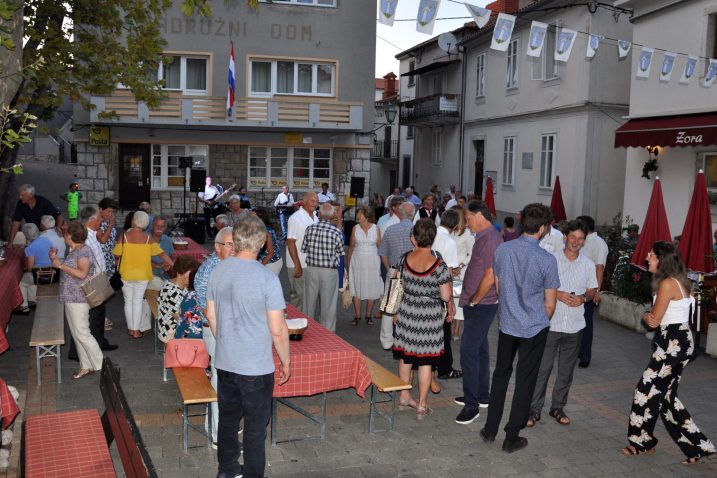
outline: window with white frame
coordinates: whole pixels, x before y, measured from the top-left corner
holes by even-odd
[[[412,75],[408,77],[408,82],[406,86],[411,87],[415,86],[415,75]],[[411,72],[416,69],[415,68],[415,60],[410,60],[409,63],[409,72]]]
[[[415,131],[414,126],[407,126],[406,133],[406,139],[414,139],[415,135]]]
[[[431,155],[431,162],[432,166],[441,166],[442,162],[441,146],[442,140],[442,132],[437,130],[432,132]]]
[[[556,134],[545,134],[541,136],[541,146],[540,169],[540,188],[553,188],[553,175],[555,164],[555,152]]]
[[[208,57],[204,56],[188,56],[167,54],[165,56],[167,63],[161,62],[159,66],[158,79],[163,81],[163,88],[167,90],[176,90],[191,94],[206,94],[208,90],[207,85],[208,81],[209,61]]]
[[[322,182],[331,183],[332,161],[331,149],[321,148],[266,147],[265,147],[249,147],[248,184],[250,189],[269,188],[279,188],[287,184],[291,189],[308,190],[319,188]]]
[[[480,98],[485,96],[485,69],[486,55],[487,54],[483,53],[477,56],[476,75],[476,97]]]
[[[559,74],[559,67],[558,63],[555,59],[555,45],[558,32],[556,25],[550,25],[546,32],[542,54],[539,58],[532,58],[532,71],[531,78],[534,80],[541,80],[546,81],[558,78]]]
[[[164,144],[153,144],[151,148],[152,152],[151,159],[151,185],[152,189],[172,189],[181,190],[184,186],[185,174],[188,182],[189,170],[183,171],[180,167],[180,157],[184,157],[189,156],[193,158],[193,169],[202,169],[208,172],[208,155],[209,147],[206,145],[186,145]]]
[[[503,164],[503,173],[502,184],[512,186],[515,182],[514,172],[515,168],[515,137],[504,137]]]
[[[314,62],[306,60],[295,61],[291,60],[254,59],[250,60],[250,95],[255,96],[271,96],[275,94],[286,95],[335,96],[335,87],[336,64],[329,62]]]
[[[518,88],[518,74],[519,70],[518,61],[518,55],[519,43],[518,38],[510,42],[507,52],[507,70],[506,89],[513,89]]]
[[[305,6],[331,7],[336,7],[336,0],[270,0],[272,1],[265,0],[261,0],[262,3],[283,4],[289,4]]]

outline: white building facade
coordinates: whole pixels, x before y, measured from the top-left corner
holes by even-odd
[[[705,172],[712,211],[713,230],[717,222],[717,124],[717,83],[710,88],[702,86],[710,58],[717,58],[717,3],[713,0],[699,0],[684,2],[632,0],[615,2],[620,6],[634,9],[633,26],[633,42],[655,48],[651,76],[646,79],[636,77],[639,57],[636,49],[632,56],[629,121],[615,137],[616,145],[629,143],[625,172],[624,211],[640,226],[644,220],[655,176],[660,177],[670,229],[673,236],[681,234],[691,199],[697,172],[702,168]],[[685,55],[677,55],[670,81],[660,81],[659,74],[663,59],[663,50],[699,56],[694,76],[687,85],[680,83],[687,59]],[[657,147],[658,170],[650,174],[650,180],[641,177],[644,163],[649,157],[646,146]]]

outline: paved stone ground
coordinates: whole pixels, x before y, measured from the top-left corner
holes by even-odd
[[[460,409],[452,400],[462,393],[460,380],[443,381],[443,393],[428,398],[436,413],[419,423],[411,411],[399,412],[395,431],[378,434],[367,434],[368,403],[360,399],[352,389],[330,393],[326,439],[295,440],[318,433],[318,428],[286,408],[279,408],[279,440],[290,440],[273,447],[267,444],[267,477],[476,477],[511,476],[532,477],[613,476],[648,477],[717,476],[717,462],[713,460],[688,467],[680,464],[683,457],[660,424],[656,425],[660,443],[655,456],[625,457],[618,452],[626,443],[626,427],[633,389],[649,358],[649,342],[641,335],[597,319],[592,365],[587,369],[577,369],[567,412],[573,422],[569,427],[559,425],[544,412],[542,421],[522,434],[529,439],[529,448],[510,455],[500,451],[501,434],[495,444],[485,445],[477,434],[485,422],[485,414],[468,427],[453,422]],[[202,436],[190,431],[190,445],[197,445],[187,453],[182,452],[180,398],[173,381],[162,382],[162,358],[153,354],[152,336],[133,341],[125,332],[121,297],[114,297],[107,309],[116,326],[106,335],[121,348],[108,354],[122,370],[122,385],[155,466],[162,477],[214,477],[216,473],[216,452],[207,448]],[[7,382],[27,391],[25,415],[92,407],[103,409],[97,374],[76,382],[71,378],[77,364],[63,359],[62,384],[54,384],[54,362],[46,360],[42,366],[44,384],[37,388],[34,379],[34,355],[27,346],[32,318],[15,316],[11,322],[8,336],[13,348],[0,358],[0,374]],[[708,437],[717,441],[717,369],[715,360],[704,356],[686,369],[679,395]],[[378,340],[379,326],[350,326],[353,310],[340,309],[337,333],[390,370],[397,369],[389,352],[382,351]],[[296,400],[310,410],[319,411],[319,397]],[[490,336],[493,348],[497,339],[497,323],[493,324]],[[458,369],[458,342],[452,343]],[[117,470],[121,470],[114,445],[112,449]]]

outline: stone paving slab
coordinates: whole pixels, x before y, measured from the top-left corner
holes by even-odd
[[[290,441],[267,447],[267,477],[319,478],[442,477],[450,478],[519,476],[524,477],[670,477],[717,476],[717,459],[688,467],[680,464],[683,457],[661,425],[657,424],[658,450],[655,456],[623,457],[618,450],[626,444],[627,418],[634,388],[650,355],[649,342],[641,335],[608,322],[596,320],[593,362],[588,369],[577,369],[566,412],[574,422],[569,426],[559,425],[543,411],[543,418],[536,426],[521,433],[530,440],[528,448],[509,456],[501,451],[502,431],[495,444],[484,444],[477,433],[485,422],[485,410],[475,423],[465,426],[453,422],[460,409],[452,400],[462,392],[460,379],[442,381],[443,393],[428,397],[435,414],[419,423],[410,411],[398,412],[395,431],[368,435],[368,402],[359,398],[353,389],[329,393],[326,440]],[[116,324],[106,337],[121,348],[107,354],[121,369],[121,383],[154,463],[161,477],[216,477],[216,452],[206,447],[202,436],[190,431],[190,445],[200,445],[186,453],[182,452],[180,397],[173,380],[162,382],[162,356],[154,355],[152,335],[134,341],[126,334],[120,295],[108,304],[108,314]],[[30,414],[84,408],[103,409],[97,374],[78,381],[71,378],[78,364],[66,360],[67,348],[63,347],[62,384],[53,383],[54,364],[43,362],[43,386],[34,385],[34,356],[27,345],[33,316],[12,318],[8,337],[13,348],[0,357],[0,375],[13,385],[28,392],[28,406],[18,421]],[[717,441],[717,361],[703,356],[687,368],[680,386],[679,395],[707,436]],[[379,324],[350,326],[353,310],[339,308],[338,334],[391,371],[397,368],[390,353],[382,350],[378,342]],[[317,434],[320,429],[284,407],[279,408],[278,440],[294,439]],[[296,401],[316,413],[319,406],[319,397],[300,398]],[[498,323],[494,323],[489,336],[494,357]],[[453,341],[455,368],[459,368],[459,341]],[[122,470],[113,445],[112,450],[116,468]],[[509,402],[503,416],[508,417]]]

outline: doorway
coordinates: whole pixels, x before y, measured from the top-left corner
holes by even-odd
[[[475,159],[474,164],[475,169],[474,186],[474,193],[477,198],[483,198],[484,170],[484,162],[485,140],[473,140],[474,156]]]
[[[402,155],[402,184],[398,186],[404,187],[408,187],[412,184],[411,175],[411,155]]]
[[[119,202],[121,208],[135,210],[141,201],[150,201],[150,145],[140,144],[119,144]]]

